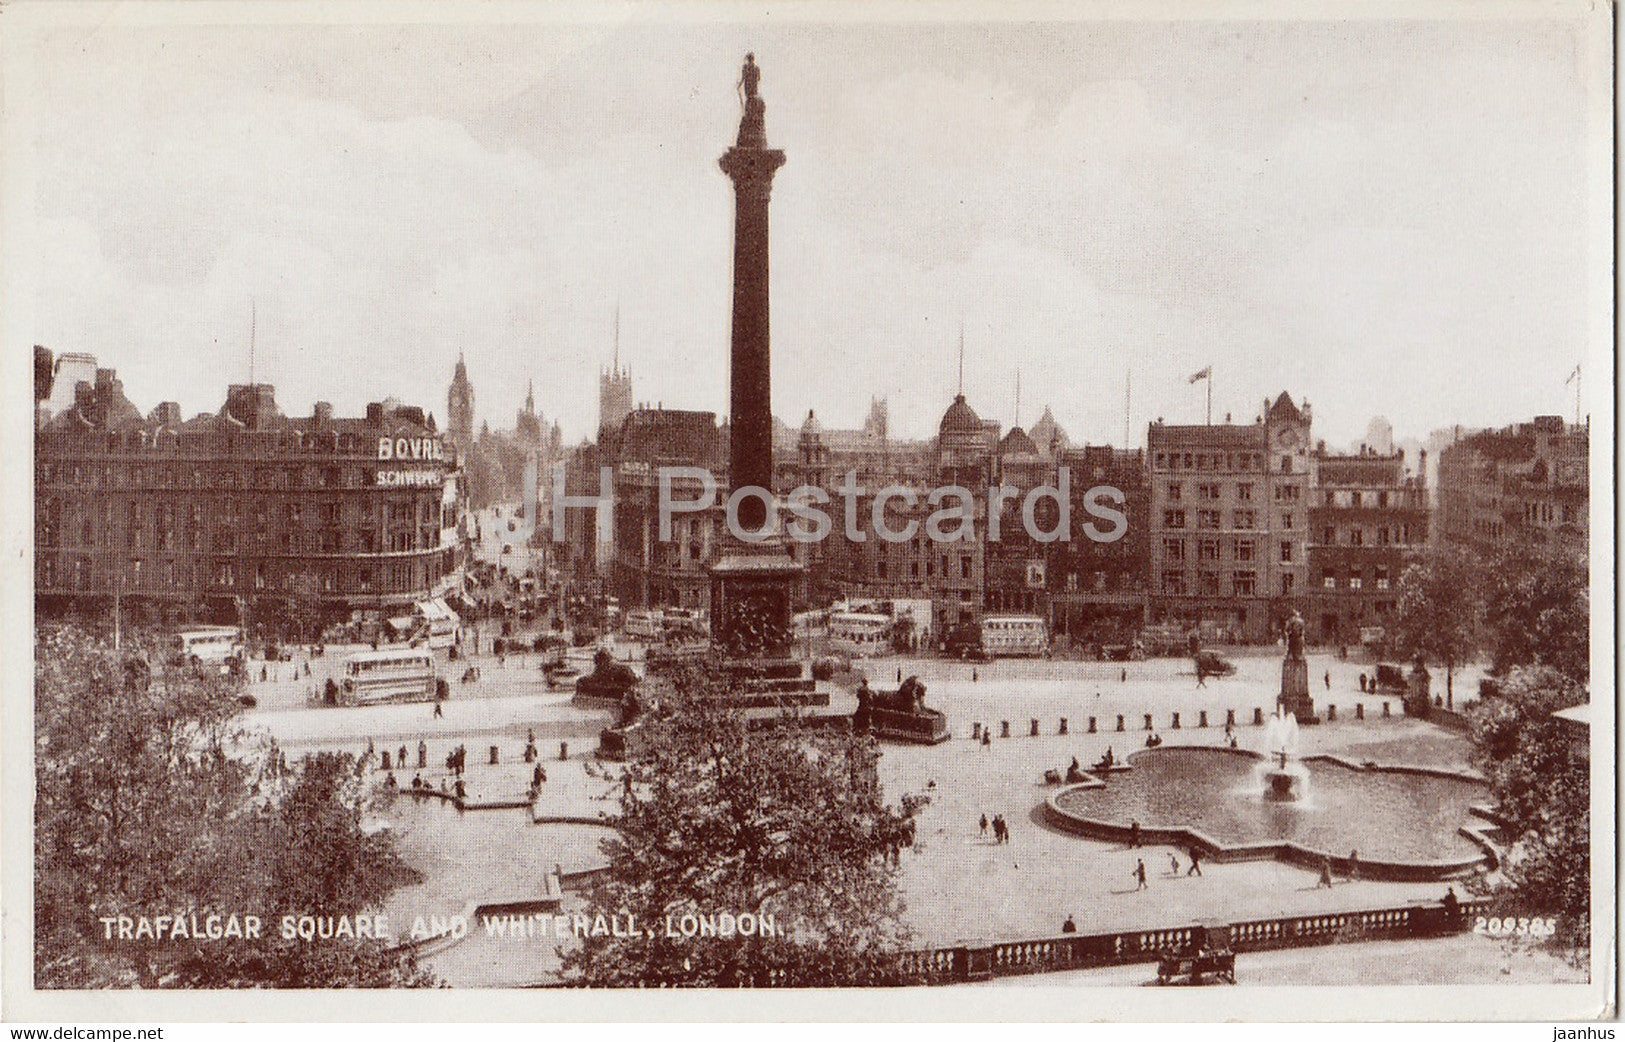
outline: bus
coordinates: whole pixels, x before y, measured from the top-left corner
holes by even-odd
[[[425,648],[388,648],[357,653],[344,660],[341,688],[345,705],[364,705],[396,701],[425,701],[435,698],[438,680],[432,651]]]
[[[232,660],[241,660],[244,653],[241,630],[235,627],[211,626],[176,633],[170,643],[173,661],[182,663],[218,665],[223,671],[228,668]]]
[[[850,648],[855,654],[864,655],[882,654],[891,650],[891,639],[895,620],[889,615],[873,613],[834,611],[829,615],[828,636],[832,641]]]
[[[1038,656],[1045,653],[1049,645],[1047,625],[1043,617],[1028,615],[988,615],[983,618],[981,626],[982,644],[985,651],[993,657],[1010,656]]]
[[[624,631],[627,636],[643,640],[659,640],[664,634],[665,625],[663,612],[659,609],[633,610],[626,613],[624,623]]]

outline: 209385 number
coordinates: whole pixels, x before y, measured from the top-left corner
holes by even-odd
[[[1483,916],[1475,916],[1473,927],[1473,933],[1494,936],[1551,936],[1557,931],[1555,918],[1526,917],[1511,917]]]

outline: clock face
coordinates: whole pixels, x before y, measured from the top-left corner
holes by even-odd
[[[1301,440],[1301,434],[1294,428],[1288,428],[1281,431],[1278,437],[1278,442],[1281,446],[1289,448],[1296,447]]]

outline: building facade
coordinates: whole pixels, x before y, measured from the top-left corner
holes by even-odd
[[[1284,391],[1273,403],[1266,402],[1255,423],[1181,426],[1153,423],[1148,432],[1147,455],[1150,463],[1149,536],[1150,621],[1203,631],[1208,640],[1269,641],[1292,610],[1303,610],[1307,571],[1307,511],[1315,461],[1309,447],[1312,413],[1307,401],[1300,409]]]
[[[461,581],[461,552],[457,532],[459,476],[454,456],[422,409],[371,404],[364,418],[339,418],[322,402],[306,418],[282,415],[270,384],[233,385],[220,412],[183,420],[175,403],[164,403],[145,416],[126,398],[113,370],[97,369],[93,381],[78,381],[72,406],[45,423],[36,434],[35,590],[41,609],[103,606],[116,599],[173,617],[204,616],[268,626],[291,622],[310,634],[323,622],[381,613],[447,592]]]
[[[1419,557],[1428,544],[1430,517],[1424,453],[1414,474],[1409,471],[1403,450],[1384,453],[1368,447],[1352,456],[1316,451],[1316,479],[1309,508],[1311,608],[1304,614],[1311,638],[1327,644],[1349,645],[1379,640],[1397,607],[1396,585],[1405,568]]]
[[[1589,426],[1568,424],[1559,416],[1541,416],[1527,423],[1464,435],[1440,452],[1438,462],[1438,521],[1441,539],[1491,556],[1514,548],[1540,554],[1566,554],[1582,560],[1589,555]]]

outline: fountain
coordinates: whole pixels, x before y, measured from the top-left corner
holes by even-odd
[[[1298,725],[1296,716],[1279,705],[1276,713],[1266,724],[1266,746],[1270,758],[1261,762],[1255,770],[1264,799],[1276,802],[1302,803],[1307,797],[1309,776],[1306,768],[1293,755],[1298,739]]]

